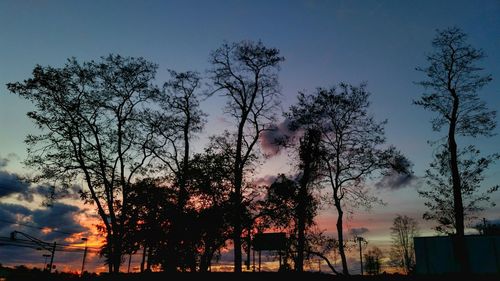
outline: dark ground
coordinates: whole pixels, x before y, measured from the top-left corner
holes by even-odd
[[[174,274],[158,273],[130,274],[121,274],[117,276],[101,275],[88,275],[81,278],[73,275],[63,273],[48,275],[42,272],[24,271],[26,272],[10,272],[5,280],[9,281],[14,280],[55,280],[66,281],[81,280],[96,281],[121,280],[128,281],[171,280],[198,280],[203,281],[207,280],[228,281],[280,281],[284,280],[323,281],[381,281],[385,280],[392,281],[415,281],[466,280],[477,281],[475,280],[496,281],[500,281],[500,275],[476,275],[466,276],[462,275],[420,276],[388,275],[366,276],[338,276],[321,273],[297,273],[293,272],[281,273],[273,273],[269,272],[263,273],[243,273],[239,274],[231,273],[178,273]]]

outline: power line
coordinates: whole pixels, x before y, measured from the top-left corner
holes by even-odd
[[[14,242],[28,244],[32,244],[32,241],[29,240],[16,238],[17,239],[13,240],[9,237],[0,237],[0,243],[7,242],[5,243]],[[83,251],[85,248],[85,246],[79,246],[62,243],[57,243],[57,247],[62,247],[70,249],[81,250]],[[88,249],[100,250],[100,248],[98,247],[87,246]],[[53,243],[45,242],[47,245],[51,245]]]
[[[40,246],[32,241],[24,239],[17,239],[13,240],[8,237],[0,237],[0,245],[5,246],[14,246],[25,247],[29,248],[36,249],[40,248]],[[62,244],[57,244],[56,242],[56,251],[71,252],[83,252],[85,249],[85,247],[72,245]],[[93,247],[86,247],[92,252],[99,252],[99,248]],[[51,243],[44,242],[50,245]]]
[[[58,228],[55,226],[49,226],[41,227],[18,222],[1,219],[0,218],[0,222],[12,224],[23,226],[36,229],[43,230],[47,228]],[[73,233],[57,230],[52,229],[51,231],[53,232],[57,232],[62,234],[71,235],[78,233],[79,232],[71,232]]]

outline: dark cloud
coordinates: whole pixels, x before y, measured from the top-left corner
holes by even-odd
[[[395,190],[411,186],[418,184],[418,178],[411,174],[399,173],[393,170],[383,176],[381,180],[375,184],[375,188],[384,189]]]
[[[56,202],[51,207],[31,210],[24,206],[19,204],[4,203],[0,203],[0,236],[8,236],[14,230],[21,231],[45,241],[63,240],[76,233],[87,231],[87,229],[79,224],[75,217],[84,211],[75,206]],[[52,230],[50,231],[42,230],[43,227]]]
[[[368,229],[364,227],[359,227],[361,228],[351,228],[349,232],[352,236],[359,236],[364,234],[370,231]]]
[[[264,154],[271,156],[277,155],[284,144],[288,139],[294,136],[298,132],[293,131],[289,128],[290,122],[289,120],[285,120],[277,125],[273,125],[269,130],[262,132],[259,139],[261,148]]]
[[[55,203],[52,207],[32,210],[20,204],[0,203],[0,237],[9,237],[10,233],[15,230],[27,234],[43,241],[50,242],[56,241],[58,244],[63,243],[65,239],[76,233],[87,231],[87,229],[79,224],[76,220],[76,215],[82,212],[78,207],[61,203]],[[42,254],[50,254],[47,250],[42,249],[36,250],[40,246],[34,245],[31,247],[16,247],[14,242],[10,244],[8,240],[2,242],[0,254],[0,260],[2,264],[11,266],[23,264],[43,268],[45,259]],[[55,255],[54,262],[58,269],[61,269],[68,265],[81,261],[82,257],[82,252],[66,252],[56,251]],[[27,239],[22,234],[18,234],[20,239]],[[49,227],[52,231],[46,231]]]
[[[0,198],[8,196],[12,194],[20,194],[21,199],[25,199],[28,201],[32,200],[32,194],[30,197],[29,186],[31,185],[16,174],[5,171],[0,171]]]
[[[32,188],[33,192],[47,199],[49,204],[59,199],[67,198],[76,200],[80,199],[80,191],[82,190],[81,186],[77,185],[71,185],[64,188],[60,187],[56,190],[54,186],[50,185],[39,185]]]
[[[64,233],[78,233],[86,231],[86,228],[80,225],[75,219],[75,215],[76,215],[82,212],[78,207],[61,203],[55,202],[51,207],[43,209],[38,209],[34,211],[32,216],[34,225],[50,227],[53,231],[43,235],[46,240],[50,240],[61,239],[65,238],[69,235]]]
[[[51,204],[56,200],[67,198],[76,200],[80,199],[80,194],[81,186],[77,185],[70,185],[63,188],[58,186],[57,190],[52,185],[39,185],[33,186],[26,180],[16,174],[5,171],[0,171],[0,198],[12,195],[17,195],[16,199],[22,201],[33,202],[35,196],[39,195],[46,199],[47,203]]]
[[[17,217],[19,216],[26,217],[24,216],[29,216],[31,214],[31,210],[30,210],[24,206],[17,204],[4,203],[0,204],[0,231],[7,229],[8,232],[13,225],[9,222],[17,222]]]

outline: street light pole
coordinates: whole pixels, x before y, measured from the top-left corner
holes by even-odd
[[[363,267],[362,250],[362,246],[361,242],[362,243],[364,239],[361,237],[357,237],[357,238],[359,245],[360,262],[361,266],[361,275],[363,275]]]
[[[81,272],[81,276],[83,276],[84,269],[86,256],[87,252],[87,243],[88,239],[86,238],[82,238],[82,241],[85,241],[85,245],[83,257],[82,266]]]

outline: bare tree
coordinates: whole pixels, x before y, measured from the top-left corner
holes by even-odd
[[[235,140],[233,177],[234,223],[233,243],[234,247],[234,272],[241,272],[242,259],[241,240],[242,228],[241,215],[243,211],[242,206],[242,188],[244,180],[244,171],[250,160],[256,144],[261,133],[268,128],[268,123],[273,120],[278,103],[279,87],[277,72],[279,65],[283,60],[279,55],[279,50],[265,47],[261,42],[256,43],[247,41],[243,41],[238,43],[224,44],[219,48],[211,53],[210,60],[212,67],[209,72],[214,86],[214,93],[218,92],[227,98],[226,113],[232,117],[235,122],[236,129],[234,133]]]
[[[467,36],[457,26],[437,31],[437,35],[432,42],[435,51],[427,56],[428,66],[416,69],[425,73],[428,78],[418,83],[431,92],[423,94],[421,98],[413,103],[438,114],[432,121],[432,126],[435,131],[447,130],[447,145],[449,156],[453,193],[454,213],[456,228],[456,234],[459,241],[457,251],[457,256],[463,270],[469,270],[465,251],[464,230],[464,210],[462,194],[462,180],[460,176],[457,141],[456,136],[467,136],[471,137],[486,136],[491,136],[496,125],[495,118],[497,112],[488,110],[485,103],[479,99],[477,92],[492,80],[491,75],[481,75],[482,69],[475,64],[485,57],[483,51],[474,48],[466,42]]]
[[[37,169],[39,173],[34,180],[58,182],[67,187],[71,181],[76,179],[85,181],[87,190],[81,192],[82,199],[87,203],[95,204],[107,235],[105,251],[110,272],[118,272],[122,260],[124,228],[131,184],[138,175],[151,155],[146,148],[151,140],[152,135],[142,121],[147,111],[144,109],[159,92],[151,83],[155,76],[157,66],[141,58],[127,58],[115,55],[111,55],[99,61],[79,63],[74,59],[70,59],[63,68],[35,66],[33,77],[21,82],[7,84],[9,90],[33,103],[35,109],[27,114],[43,132],[38,135],[29,135],[26,140],[28,147],[28,158],[25,162],[28,167]]]
[[[410,217],[406,216],[397,215],[393,221],[393,225],[391,228],[392,245],[391,252],[391,258],[392,262],[402,269],[408,274],[412,272],[414,268],[415,264],[415,252],[413,240],[418,234],[418,224],[416,220]]]
[[[299,94],[297,104],[291,107],[288,116],[292,122],[293,129],[308,128],[313,128],[321,133],[322,159],[324,163],[323,177],[332,188],[333,203],[338,213],[336,226],[338,235],[339,251],[342,260],[343,274],[349,274],[345,252],[343,229],[344,209],[348,203],[353,207],[363,206],[368,208],[379,200],[371,194],[364,184],[366,179],[378,171],[384,173],[393,169],[399,172],[409,173],[409,161],[393,147],[385,148],[384,126],[386,122],[376,122],[368,112],[369,103],[368,99],[369,95],[363,84],[358,87],[342,83],[337,88],[325,89],[319,88],[316,93],[311,95]]]

